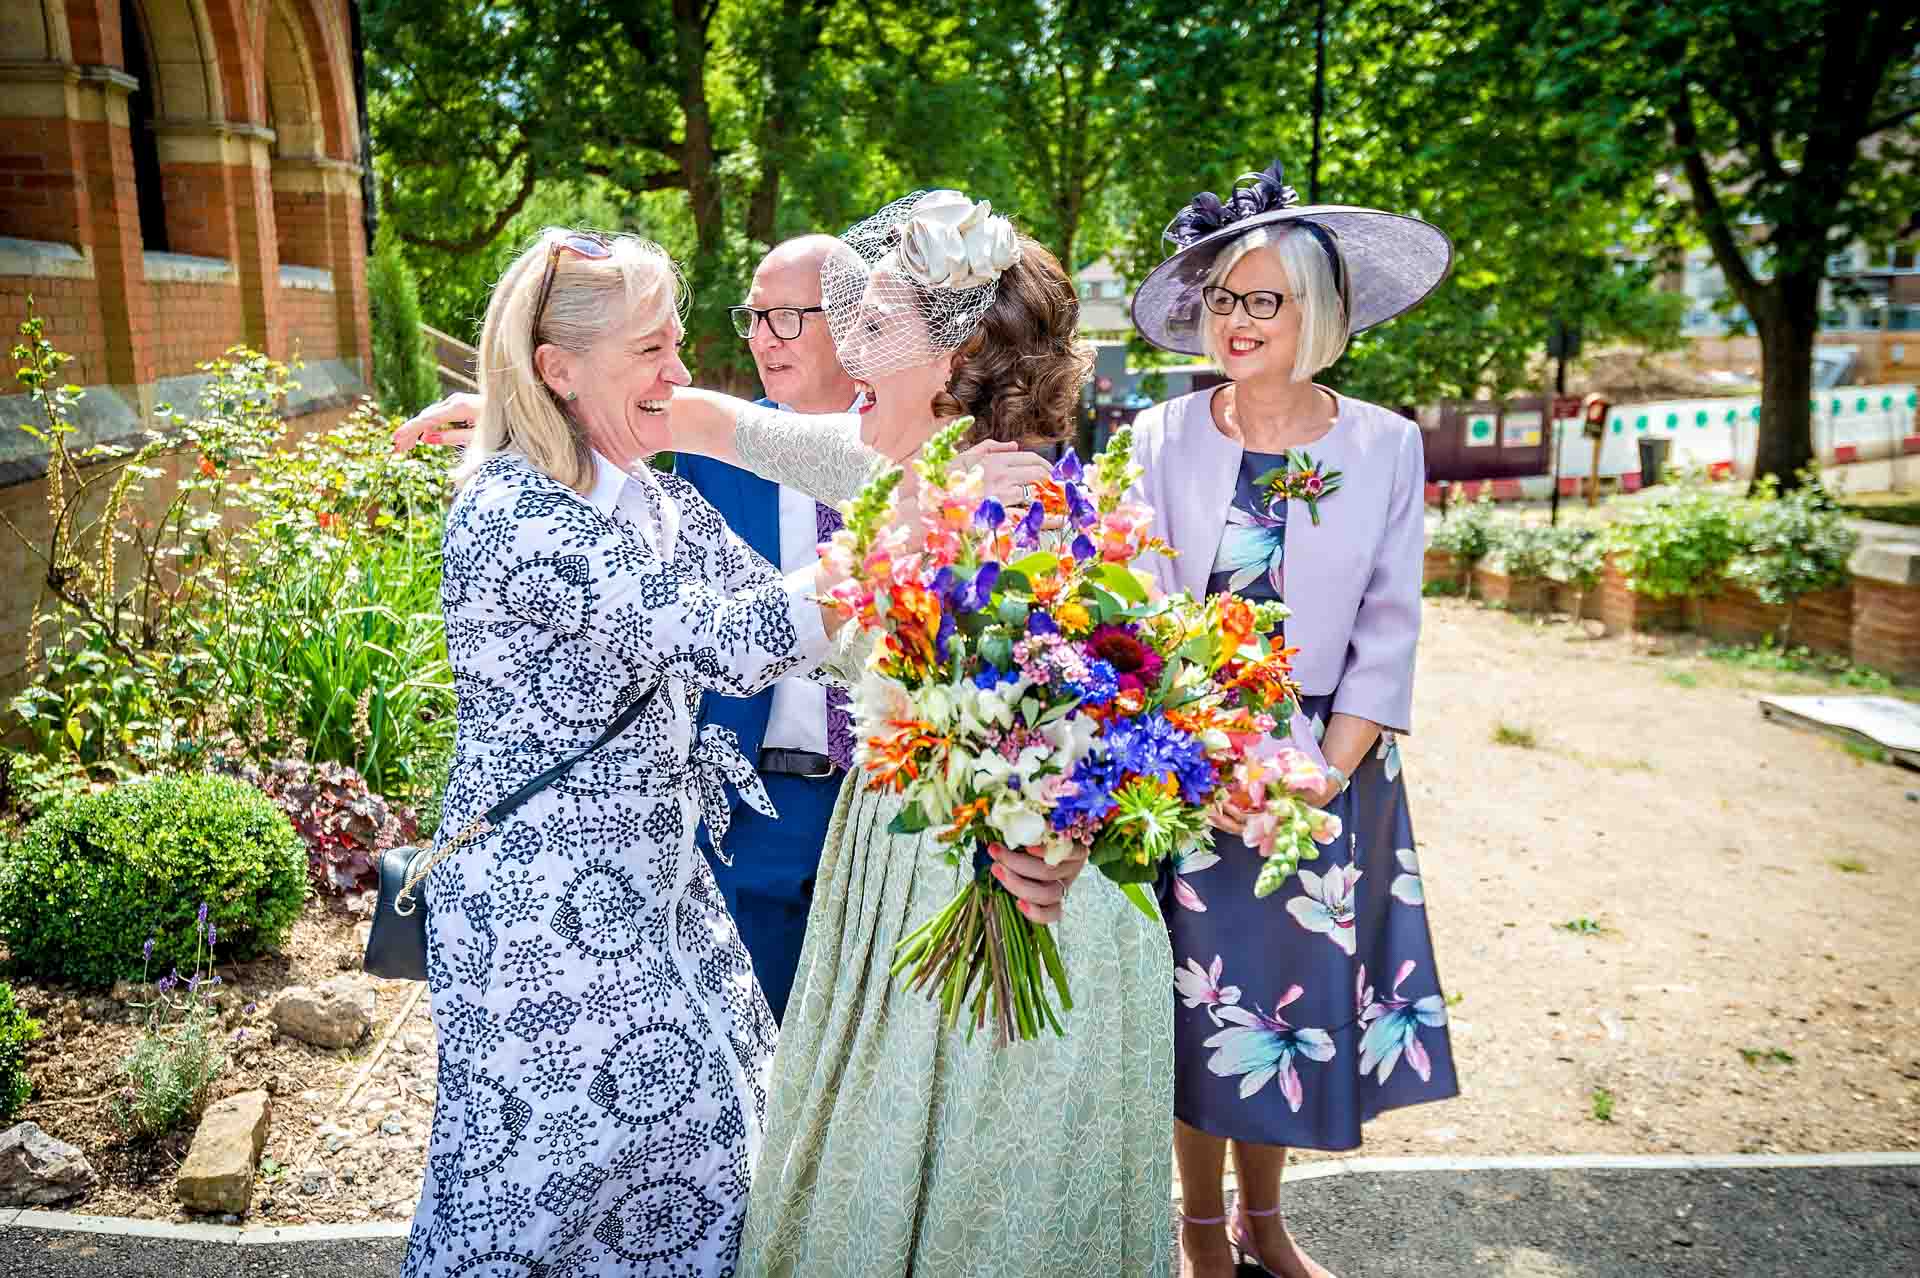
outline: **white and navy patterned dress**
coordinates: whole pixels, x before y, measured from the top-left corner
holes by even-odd
[[[458,738],[440,837],[450,837],[521,783],[594,739],[616,714],[658,681],[660,691],[641,719],[486,837],[443,860],[429,878],[429,986],[439,1046],[439,1083],[425,1184],[402,1273],[409,1278],[567,1278],[630,1273],[682,1278],[733,1273],[776,1033],[747,956],[691,834],[703,802],[718,792],[713,772],[753,775],[724,740],[693,735],[701,689],[744,696],[819,658],[827,643],[804,585],[778,577],[682,479],[627,477],[596,457],[597,482],[585,498],[509,453],[490,460],[455,500],[445,535],[443,608],[458,697]]]

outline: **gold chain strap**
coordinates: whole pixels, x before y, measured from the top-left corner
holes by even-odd
[[[394,911],[401,916],[410,916],[417,907],[413,899],[414,891],[438,863],[462,847],[486,837],[494,828],[483,814],[435,852],[431,847],[425,848],[409,863],[407,880],[395,898]]]

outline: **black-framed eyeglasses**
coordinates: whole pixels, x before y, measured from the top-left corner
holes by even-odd
[[[757,308],[742,305],[729,308],[734,330],[741,339],[752,339],[761,321],[767,323],[775,336],[781,340],[793,340],[799,337],[803,327],[805,314],[825,313],[826,308],[822,306]]]
[[[1285,300],[1285,294],[1269,290],[1253,290],[1243,294],[1220,286],[1208,286],[1202,290],[1202,298],[1210,311],[1221,316],[1231,315],[1236,305],[1243,305],[1250,318],[1261,320],[1274,318]]]
[[[530,336],[537,347],[541,322],[555,281],[557,262],[561,251],[570,251],[588,260],[605,260],[613,255],[612,243],[605,236],[594,232],[576,232],[566,234],[551,241],[541,287],[531,321]]]

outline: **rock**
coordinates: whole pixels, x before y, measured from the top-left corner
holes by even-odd
[[[115,981],[108,996],[116,1003],[124,1004],[134,1001],[138,995],[138,987],[135,983],[125,979]]]
[[[303,1172],[299,1186],[299,1191],[302,1195],[311,1197],[327,1193],[332,1187],[332,1176],[322,1167],[310,1167]]]
[[[272,1102],[265,1091],[255,1089],[210,1105],[203,1117],[176,1180],[176,1194],[187,1208],[206,1213],[245,1214],[253,1191],[255,1166],[267,1140]]]
[[[272,1013],[274,1024],[282,1033],[313,1045],[325,1048],[350,1047],[360,1042],[371,1029],[375,1009],[373,992],[350,977],[337,977],[316,988],[294,987],[287,989],[275,1004]]]
[[[407,1127],[403,1120],[396,1116],[390,1115],[380,1122],[380,1131],[388,1135],[396,1136],[405,1134]]]
[[[22,1122],[0,1134],[0,1207],[35,1207],[66,1203],[91,1191],[99,1177],[79,1149],[47,1135],[34,1122]]]

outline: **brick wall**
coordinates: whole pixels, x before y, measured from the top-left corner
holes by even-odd
[[[333,358],[341,354],[337,324],[336,297],[332,291],[307,288],[287,288],[281,292],[280,313],[283,334],[282,347],[289,358],[296,354],[305,359]]]
[[[1623,632],[1679,629],[1686,625],[1685,600],[1653,600],[1630,589],[1625,576],[1609,558],[1599,586],[1598,614],[1609,632]]]
[[[1788,616],[1788,608],[1767,604],[1747,590],[1729,587],[1700,603],[1700,630],[1713,637],[1740,642],[1757,642],[1769,638],[1782,639]],[[1844,588],[1802,598],[1793,612],[1792,643],[1827,653],[1847,655],[1853,646],[1854,615],[1853,587]]]
[[[158,321],[152,343],[152,377],[174,376],[192,372],[198,363],[213,358],[242,340],[241,294],[236,284],[181,282],[154,282],[149,287]]]
[[[0,276],[0,354],[9,351],[18,338],[19,326],[27,317],[27,299],[30,292],[37,312],[45,321],[45,339],[76,358],[63,370],[63,380],[83,385],[107,382],[107,336],[100,307],[96,303],[97,285],[94,280],[52,277]],[[16,365],[9,359],[6,364],[7,376],[0,388],[0,395],[19,393],[11,375]],[[0,423],[0,429],[9,429],[13,423]]]
[[[1852,660],[1909,681],[1920,681],[1920,586],[1856,578],[1854,584],[1855,611],[1852,638]]]

